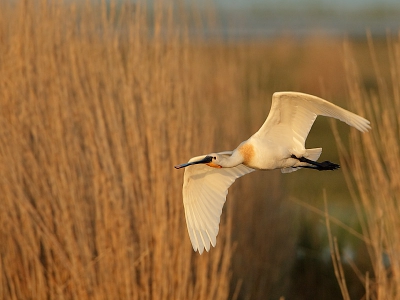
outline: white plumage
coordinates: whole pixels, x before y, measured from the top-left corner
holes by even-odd
[[[216,243],[216,239],[219,229],[220,216],[224,205],[229,188],[236,179],[255,170],[242,164],[231,168],[212,168],[203,164],[198,164],[186,168],[184,176],[183,193],[185,215],[189,234],[194,250],[202,253],[204,248],[209,251],[210,247],[210,243],[215,247]],[[206,156],[194,157],[191,161],[202,159]]]
[[[310,168],[318,170],[335,170],[340,166],[327,161],[320,163],[316,162],[322,152],[322,148],[305,149],[305,141],[317,116],[321,115],[336,118],[363,132],[368,131],[370,122],[359,116],[318,97],[298,92],[278,92],[273,94],[271,110],[266,120],[259,130],[247,140],[241,143],[235,150],[199,156],[190,159],[188,163],[175,166],[177,169],[185,167],[183,190],[183,200],[188,231],[193,248],[201,254],[205,249],[209,251],[210,245],[215,246],[218,232],[221,212],[227,196],[228,189],[236,179],[257,169],[262,170],[280,169],[284,173],[292,172],[302,168]]]

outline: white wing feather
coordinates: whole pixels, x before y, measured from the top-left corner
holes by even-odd
[[[266,136],[274,127],[279,125],[288,126],[292,129],[293,138],[299,142],[304,146],[308,134],[317,116],[320,115],[336,118],[363,132],[368,131],[370,122],[364,118],[357,115],[318,97],[302,93],[294,92],[277,92],[273,94],[271,110],[265,122],[254,136]]]
[[[187,166],[184,173],[183,196],[183,200],[187,227],[189,235],[194,251],[199,251],[200,255],[205,248],[209,252],[210,244],[215,247],[216,243],[216,239],[219,229],[219,224],[223,206],[226,200],[228,189],[236,179],[255,170],[242,164],[232,168],[213,168],[203,164]],[[205,155],[189,159],[191,161],[202,159]],[[231,152],[222,152],[221,154],[231,154]]]

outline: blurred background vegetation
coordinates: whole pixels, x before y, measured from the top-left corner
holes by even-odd
[[[219,1],[203,3],[156,1],[10,1],[0,2],[0,192],[0,299],[280,299],[398,299],[400,292],[400,243],[399,176],[400,42],[398,35],[400,9],[396,1],[382,1],[378,7],[373,1],[337,2],[336,6],[327,1]],[[181,193],[183,174],[172,167],[196,155],[233,149],[257,130],[268,115],[272,93],[285,90],[299,91],[316,95],[356,112],[372,121],[373,131],[362,135],[345,125],[318,118],[307,141],[307,148],[323,147],[321,159],[341,163],[342,169],[331,173],[305,170],[283,175],[278,170],[252,173],[238,180],[229,191],[216,248],[200,256],[192,250],[186,230]]]

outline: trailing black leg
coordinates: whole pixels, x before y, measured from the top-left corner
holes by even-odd
[[[322,162],[318,162],[310,160],[304,157],[301,157],[299,158],[294,155],[291,155],[291,158],[294,158],[300,161],[300,162],[304,162],[309,164],[313,166],[301,166],[302,168],[306,168],[315,169],[320,171],[327,170],[335,170],[341,167],[340,166],[340,165],[327,161]]]

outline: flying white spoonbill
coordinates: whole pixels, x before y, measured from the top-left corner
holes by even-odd
[[[341,166],[328,161],[317,162],[323,148],[305,149],[305,141],[317,116],[321,115],[336,118],[365,133],[370,128],[368,120],[318,97],[298,92],[278,92],[273,94],[271,110],[266,120],[259,130],[247,140],[243,142],[234,150],[193,157],[186,163],[175,166],[176,169],[185,168],[183,187],[183,201],[188,232],[194,250],[201,254],[205,248],[209,252],[210,244],[215,247],[216,239],[219,229],[220,216],[229,188],[237,178],[256,170],[264,170],[281,169],[282,173],[289,173],[304,168],[319,170],[335,170]]]

